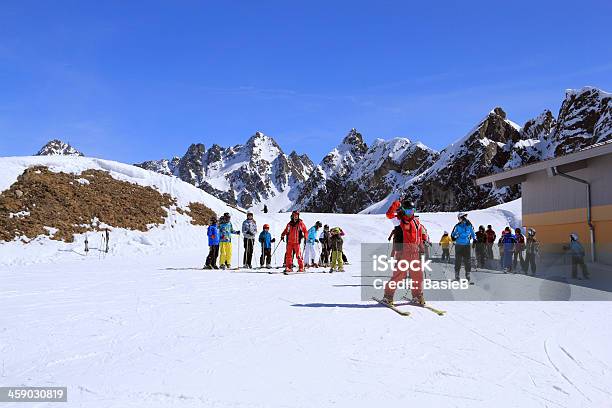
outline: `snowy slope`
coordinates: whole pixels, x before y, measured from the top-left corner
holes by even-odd
[[[32,244],[0,243],[0,343],[2,384],[68,386],[69,407],[295,407],[449,406],[460,407],[484,407],[609,406],[612,380],[612,351],[607,342],[612,329],[611,302],[450,302],[435,304],[449,312],[441,318],[425,310],[413,309],[411,318],[403,318],[386,309],[360,300],[360,246],[362,242],[385,242],[392,225],[381,215],[302,214],[308,227],[318,220],[345,229],[345,251],[351,261],[346,273],[288,276],[263,273],[194,270],[202,265],[207,252],[204,230],[181,221],[144,233],[112,232],[112,251],[105,257],[79,255],[82,242],[63,244],[44,239]],[[56,170],[79,172],[87,168],[107,169],[114,177],[155,187],[174,195],[181,202],[202,201],[219,213],[229,209],[222,202],[180,180],[119,163],[95,159],[57,157],[51,158],[0,158],[0,189],[6,189],[26,166],[45,164]],[[491,223],[496,230],[520,223],[519,200],[493,208],[470,212],[470,219],[476,224]],[[456,222],[455,213],[426,213],[419,215],[434,240]],[[276,238],[289,214],[256,214],[257,224],[269,223]],[[273,260],[278,265],[285,246],[281,245]],[[487,273],[473,272],[474,280],[487,279]],[[240,258],[234,242],[234,265]],[[525,276],[508,276],[519,284]],[[230,209],[237,222],[244,216]]]
[[[185,207],[191,202],[201,202],[219,214],[229,212],[236,220],[243,214],[222,201],[197,188],[174,177],[167,176],[126,164],[101,159],[72,156],[34,156],[32,157],[8,157],[0,158],[0,191],[7,189],[27,167],[45,165],[52,171],[60,171],[77,174],[88,169],[104,170],[109,172],[113,178],[155,188],[162,193],[167,193],[176,198],[179,206]],[[173,212],[168,217],[164,225],[157,226],[146,232],[113,229],[110,251],[116,255],[141,255],[154,253],[162,249],[173,249],[195,247],[202,244],[192,237],[205,235],[205,227],[192,225],[189,217]],[[17,264],[39,262],[47,262],[51,259],[55,260],[72,259],[82,251],[86,234],[78,235],[73,245],[41,237],[26,245],[20,242],[0,243],[0,264]],[[88,233],[88,237],[92,245],[96,246],[100,238],[97,234]]]

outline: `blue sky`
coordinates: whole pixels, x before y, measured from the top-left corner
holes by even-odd
[[[612,92],[612,1],[551,2],[510,2],[314,1],[302,2],[272,1],[217,2],[197,1],[3,1],[0,7],[0,156],[31,154],[52,137],[68,141],[89,155],[130,162],[182,155],[190,143],[231,145],[243,142],[258,129],[274,137],[288,153],[292,149],[309,154],[317,162],[354,126],[370,143],[374,138],[409,137],[440,149],[462,136],[494,106],[502,106],[512,120],[520,124],[549,107],[556,115],[566,89],[592,85]]]

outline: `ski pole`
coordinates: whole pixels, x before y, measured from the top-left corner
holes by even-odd
[[[98,248],[99,252],[99,260],[103,259],[102,258],[102,249],[104,246],[104,235],[102,232],[101,237],[101,239],[100,248]]]
[[[276,253],[276,251],[280,245],[281,241],[280,238],[274,249],[272,253],[272,257],[274,257],[274,260],[275,266],[278,266],[276,259],[277,259],[275,255]]]
[[[260,263],[260,267],[263,267],[264,265],[264,242],[261,242],[261,248]]]
[[[281,241],[282,242],[280,239],[276,246],[272,254],[274,256],[276,252],[276,251],[280,245]]]

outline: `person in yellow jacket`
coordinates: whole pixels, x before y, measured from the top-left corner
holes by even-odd
[[[446,261],[450,261],[450,245],[452,244],[452,240],[448,232],[444,231],[443,235],[440,240],[440,244],[442,249],[442,256],[441,260],[442,262]]]
[[[231,221],[231,217],[229,213],[225,213],[221,219],[219,227],[220,239],[220,269],[227,269],[231,268],[232,250],[231,234],[240,235],[240,231],[234,230]]]

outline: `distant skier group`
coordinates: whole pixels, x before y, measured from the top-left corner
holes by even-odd
[[[286,242],[286,247],[283,266],[285,273],[293,272],[294,258],[297,260],[298,272],[304,272],[307,267],[330,267],[329,272],[344,271],[344,264],[347,260],[343,252],[343,241],[344,231],[339,227],[330,228],[318,221],[311,228],[307,229],[298,211],[293,211],[289,221],[280,235],[280,240],[273,251],[273,244],[277,241],[270,232],[270,224],[264,224],[263,229],[257,237],[258,228],[252,212],[248,212],[242,224],[241,231],[235,230],[232,224],[230,214],[226,213],[219,219],[215,216],[211,217],[209,226],[207,231],[209,250],[204,269],[232,269],[232,235],[243,235],[244,252],[242,265],[244,269],[253,269],[252,261],[256,236],[261,248],[261,253],[259,261],[259,268],[271,269],[273,256],[281,242]],[[219,266],[216,265],[219,257]]]
[[[441,262],[450,262],[450,250],[453,245],[455,249],[455,279],[459,279],[462,264],[465,270],[466,279],[470,280],[471,264],[471,249],[474,249],[476,264],[478,268],[485,268],[489,261],[495,261],[493,246],[497,244],[500,255],[500,266],[504,273],[513,273],[520,271],[528,275],[535,276],[537,267],[536,259],[540,252],[540,243],[536,236],[536,229],[528,228],[525,235],[520,227],[513,229],[508,226],[501,231],[499,239],[490,224],[486,228],[481,224],[476,232],[464,211],[458,214],[459,221],[454,227],[450,235],[446,230],[439,241],[442,251]],[[577,270],[580,266],[584,278],[588,280],[589,274],[584,260],[585,252],[577,233],[571,233],[569,237],[569,244],[562,248],[570,253],[572,266],[572,277],[577,279]]]

